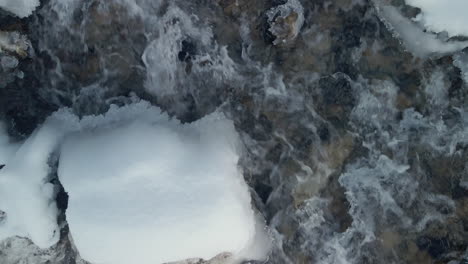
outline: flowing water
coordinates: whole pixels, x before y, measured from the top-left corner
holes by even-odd
[[[33,16],[24,21],[23,31],[31,41],[30,59],[14,60],[2,56],[1,67],[11,79],[0,81],[1,115],[7,122],[10,133],[18,138],[26,137],[51,113],[61,107],[70,107],[79,116],[104,113],[111,104],[124,105],[138,98],[145,99],[184,122],[192,122],[220,108],[233,121],[246,148],[240,164],[250,188],[255,206],[265,217],[274,245],[267,263],[321,263],[325,264],[364,263],[468,263],[468,67],[468,58],[464,51],[449,55],[421,58],[411,55],[382,20],[372,1],[344,0],[327,1],[319,0],[190,0],[46,0]],[[67,235],[63,213],[60,220],[63,225],[61,242],[50,250],[40,250],[24,239],[11,239],[0,244],[0,263],[76,263],[81,261]]]

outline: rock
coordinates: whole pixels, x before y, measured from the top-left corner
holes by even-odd
[[[2,56],[0,59],[0,63],[1,67],[5,70],[11,70],[17,67],[19,63],[18,59],[14,58],[16,57],[8,56]]]
[[[318,83],[318,88],[319,90],[316,96],[316,101],[317,111],[326,119],[333,122],[337,125],[341,126],[346,123],[352,110],[356,104],[356,100],[351,85],[349,77],[343,74],[336,74],[338,75],[327,76],[320,79]]]
[[[15,31],[11,32],[0,31],[0,53],[3,52],[9,53],[21,57],[19,58],[24,58],[28,56],[31,45],[27,37]]]
[[[180,261],[167,263],[165,264],[227,264],[231,263],[232,259],[232,254],[228,253],[225,252],[218,255],[209,260],[197,259],[197,258]]]
[[[288,0],[287,2],[281,5],[272,8],[266,12],[268,26],[268,30],[267,34],[271,34],[271,37],[269,37],[274,45],[278,45],[285,46],[290,44],[294,42],[300,31],[304,23],[304,12],[303,8],[301,4],[298,0]]]

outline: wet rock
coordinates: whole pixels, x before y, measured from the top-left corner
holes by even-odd
[[[268,31],[265,32],[265,39],[272,42],[272,44],[286,46],[292,43],[298,35],[304,23],[304,12],[303,8],[301,4],[298,0],[287,0],[285,3],[272,8],[266,12],[268,26],[267,27]]]
[[[441,194],[450,195],[448,196],[456,195],[455,190],[459,190],[459,183],[466,169],[466,164],[467,160],[466,155],[455,154],[451,156],[435,156],[425,154],[427,155],[420,155],[428,176],[435,189],[436,192]]]
[[[254,187],[255,192],[256,192],[261,199],[265,205],[268,199],[268,198],[273,190],[273,188],[272,187],[261,182],[258,182]]]
[[[24,77],[24,73],[19,69],[20,60],[23,61],[32,54],[31,45],[27,37],[19,32],[15,31],[0,31],[0,89],[5,87],[9,84],[13,82],[18,78],[21,79]]]
[[[193,57],[196,53],[196,47],[194,43],[189,40],[183,40],[182,42],[182,46],[181,50],[178,54],[178,57],[179,61],[184,62],[189,62]]]
[[[0,64],[3,70],[8,71],[6,70],[11,70],[17,67],[19,63],[18,59],[14,58],[16,57],[8,56],[2,56],[0,59]]]
[[[438,258],[451,247],[450,242],[448,239],[444,238],[439,238],[421,237],[417,242],[418,247],[422,250],[424,250],[428,252],[432,257],[437,259]]]
[[[339,232],[345,232],[351,225],[353,220],[349,213],[350,205],[345,195],[345,189],[338,183],[338,179],[339,175],[335,174],[329,178],[329,182],[326,188],[323,189],[323,195],[331,200],[329,207],[331,218],[329,221],[336,224],[337,228],[335,229]]]
[[[356,102],[350,81],[346,75],[339,74],[332,76],[328,76],[321,78],[318,84],[319,93],[316,98],[318,111],[325,118],[331,121],[336,125],[341,124],[340,126],[346,123],[347,120],[351,111],[355,107]]]
[[[226,264],[232,261],[232,254],[228,253],[222,253],[218,255],[209,260],[197,259],[189,259],[187,260],[174,262],[166,263],[164,264]]]
[[[15,31],[11,32],[0,31],[0,52],[4,52],[8,53],[13,54],[20,57],[20,58],[24,58],[28,56],[31,44],[26,36],[20,33]]]
[[[36,89],[32,89],[32,87],[37,87],[39,82],[30,74],[28,74],[31,70],[26,63],[19,69],[26,73],[24,78],[17,78],[2,89],[0,89],[0,113],[4,116],[11,135],[15,138],[22,138],[30,134],[36,129],[37,125],[43,122],[47,116],[57,109],[52,102],[45,100],[43,95]]]
[[[330,132],[328,127],[324,124],[325,125],[320,126],[317,131],[320,139],[321,140],[324,142],[328,142],[330,139]]]

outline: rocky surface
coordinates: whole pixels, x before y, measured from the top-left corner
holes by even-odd
[[[246,147],[246,153],[241,162],[257,208],[263,213],[276,244],[267,263],[468,263],[468,197],[467,182],[468,142],[467,75],[456,56],[465,56],[465,50],[457,54],[422,58],[409,53],[380,18],[373,1],[359,0],[303,0],[130,1],[69,1],[49,0],[29,19],[15,22],[31,40],[34,53],[27,59],[15,48],[3,49],[0,88],[0,114],[9,126],[11,134],[19,138],[26,136],[52,112],[63,106],[72,107],[78,115],[103,113],[111,103],[124,104],[134,96],[146,99],[185,122],[190,122],[220,108],[234,121]],[[78,263],[65,226],[60,244],[44,252],[23,240],[4,241],[0,246],[0,263],[17,263],[26,255],[35,257],[22,263]],[[409,18],[419,11],[404,6],[404,1],[388,1]]]

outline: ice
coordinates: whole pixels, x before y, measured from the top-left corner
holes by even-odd
[[[232,123],[220,114],[213,114],[194,123],[184,125],[161,114],[159,109],[144,104],[112,110],[104,116],[89,118],[81,122],[81,130],[68,136],[61,149],[58,173],[65,190],[69,193],[69,206],[66,214],[74,242],[83,258],[94,263],[162,263],[194,258],[210,259],[223,252],[232,253],[236,258],[259,257],[258,252],[246,255],[246,250],[254,246],[257,221],[250,203],[250,195],[237,164],[239,156],[237,135]]]
[[[0,8],[1,8],[12,13],[21,18],[27,17],[31,15],[32,13],[40,4],[39,0],[0,0]]]
[[[468,1],[464,0],[452,0],[448,1],[432,0],[406,0],[407,4],[421,9],[422,13],[414,19],[424,25],[429,30],[436,33],[447,32],[450,37],[461,35],[468,36],[468,30],[467,26],[468,22],[468,17],[465,12],[468,8]]]

